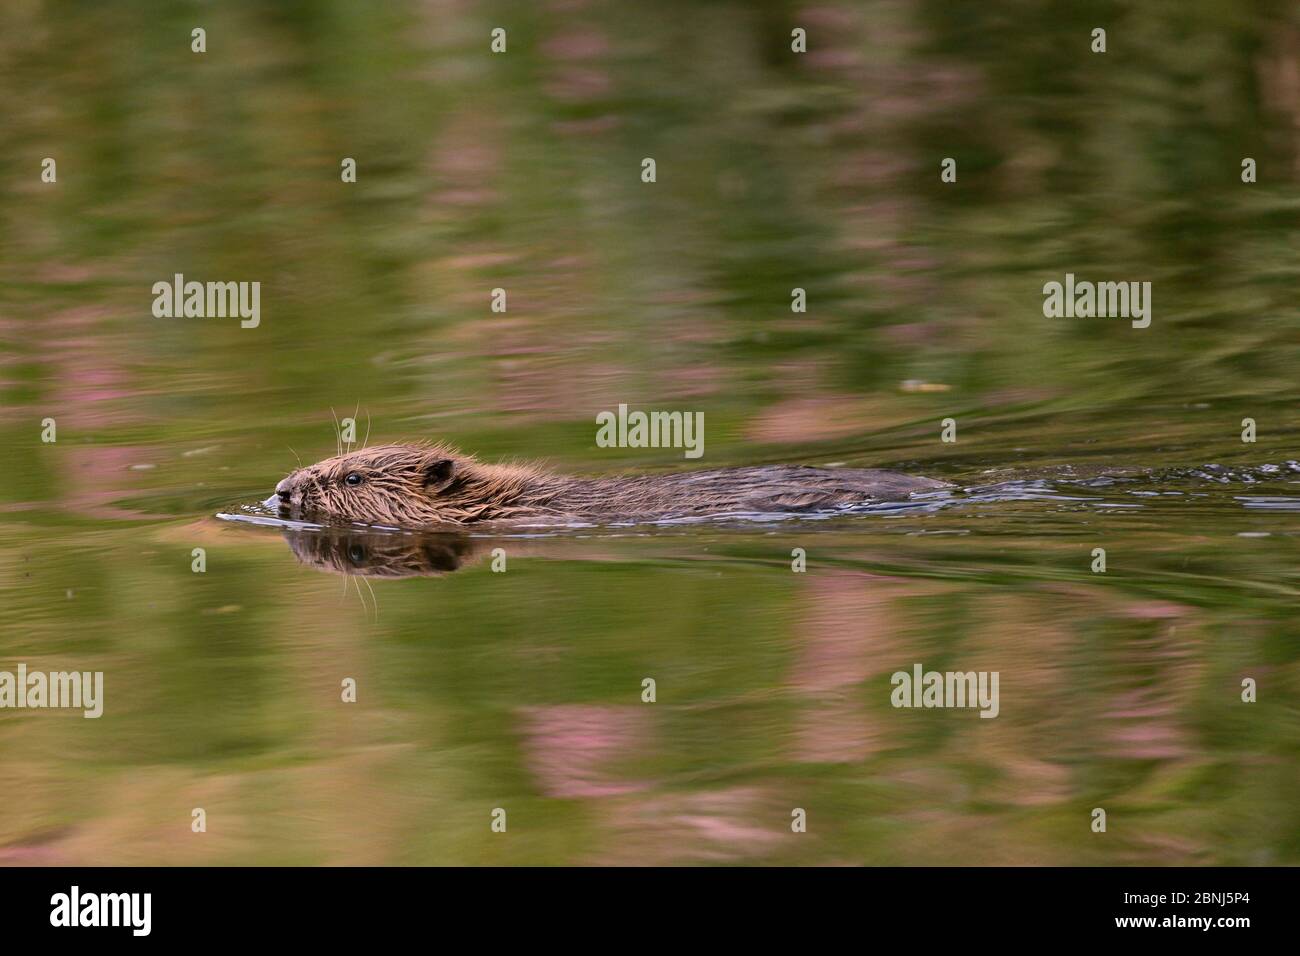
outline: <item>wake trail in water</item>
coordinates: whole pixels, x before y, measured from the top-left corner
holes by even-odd
[[[1247,467],[1210,464],[1194,467],[1137,471],[1116,471],[1088,476],[1075,474],[1071,467],[1051,476],[963,486],[933,504],[938,507],[966,504],[1041,501],[1095,508],[1140,508],[1153,506],[1159,499],[1179,499],[1187,502],[1232,503],[1239,507],[1284,512],[1300,512],[1300,461],[1291,460],[1281,463]],[[1247,489],[1278,492],[1270,494],[1243,494]]]

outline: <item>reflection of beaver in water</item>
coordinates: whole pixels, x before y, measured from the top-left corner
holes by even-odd
[[[591,478],[564,476],[521,464],[486,464],[441,445],[395,444],[353,451],[295,471],[277,485],[276,494],[265,503],[283,510],[371,524],[410,528],[469,525],[484,522],[562,523],[567,521],[624,522],[748,513],[809,512],[878,500],[901,501],[916,493],[951,487],[940,481],[873,469],[824,469],[802,466],[762,466],[656,475]]]
[[[328,528],[318,530],[290,529],[285,531],[285,538],[301,563],[324,571],[375,578],[404,578],[418,576],[437,576],[454,571],[477,560],[488,545],[463,533],[442,533],[430,535],[409,535],[338,528]]]

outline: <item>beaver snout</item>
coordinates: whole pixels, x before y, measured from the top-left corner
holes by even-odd
[[[274,510],[289,507],[291,503],[292,487],[290,479],[286,477],[277,484],[274,494],[261,503],[265,507]]]

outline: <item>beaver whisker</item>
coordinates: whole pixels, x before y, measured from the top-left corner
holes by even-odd
[[[374,620],[377,625],[379,619],[378,602],[372,587],[369,582],[368,578],[362,577],[359,580],[365,584],[367,589],[371,595],[372,604],[374,609]]]
[[[359,578],[357,575],[350,576],[363,609],[363,616],[369,618],[369,608],[360,587]]]

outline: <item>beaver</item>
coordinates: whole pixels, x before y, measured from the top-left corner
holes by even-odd
[[[562,475],[528,464],[488,464],[444,444],[402,443],[358,449],[294,471],[279,483],[265,505],[287,513],[398,528],[462,527],[491,522],[528,523],[631,523],[669,519],[761,513],[816,512],[875,501],[904,501],[914,494],[951,488],[946,482],[884,470],[790,466],[764,466],[637,476],[581,477]]]

